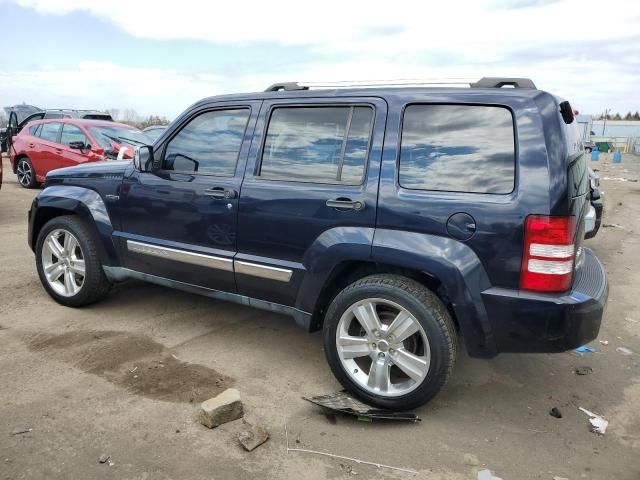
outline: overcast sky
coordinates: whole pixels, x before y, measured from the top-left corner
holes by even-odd
[[[159,114],[173,118],[197,99],[216,94],[260,90],[277,81],[322,81],[376,79],[511,76],[532,78],[538,87],[568,99],[582,113],[600,113],[606,108],[622,112],[640,110],[640,1],[542,0],[500,0],[388,2],[350,0],[311,2],[283,0],[249,2],[245,0],[160,2],[149,0],[0,0],[0,17],[3,28],[2,63],[0,70],[0,106],[24,102],[50,108],[134,108],[140,114]]]

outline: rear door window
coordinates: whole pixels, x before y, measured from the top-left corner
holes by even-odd
[[[44,140],[57,143],[58,141],[58,135],[60,128],[62,124],[57,122],[53,122],[51,123],[46,123],[42,124],[42,127],[40,131],[40,139]]]
[[[38,136],[39,134],[39,129],[41,129],[41,124],[36,124],[38,125],[29,125],[28,130],[28,134],[32,136]]]
[[[513,120],[510,110],[502,107],[475,105],[410,105],[405,109],[400,153],[399,182],[401,186],[410,189],[500,194],[513,192],[515,180],[515,146]]]
[[[273,110],[269,123],[262,155],[259,176],[263,178],[318,183],[339,183],[359,186],[363,181],[373,122],[373,108],[366,106],[340,106],[322,107],[313,107],[280,107]]]

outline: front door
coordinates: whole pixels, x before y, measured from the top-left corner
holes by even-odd
[[[386,103],[378,98],[344,98],[265,100],[256,129],[240,201],[238,248],[235,265],[239,293],[285,305],[293,306],[306,271],[317,268],[321,258],[330,248],[334,253],[332,257],[337,260],[341,253],[331,248],[337,244],[345,244],[357,237],[359,244],[349,253],[368,257],[376,218],[378,178],[386,118]]]
[[[233,257],[236,251],[236,237],[239,194],[253,129],[260,107],[260,102],[243,102],[238,104],[215,103],[204,106],[179,120],[162,144],[156,146],[154,155],[161,168],[153,173],[133,171],[124,179],[119,200],[121,224],[118,233],[124,265],[130,269],[194,285],[231,292],[236,291],[233,269]]]

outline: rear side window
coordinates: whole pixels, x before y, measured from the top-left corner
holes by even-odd
[[[57,142],[58,133],[60,128],[61,124],[56,122],[57,123],[46,123],[42,124],[42,127],[40,131],[40,138],[44,140],[53,142]]]
[[[171,139],[166,148],[163,169],[189,173],[198,173],[222,176],[234,176],[238,158],[250,112],[248,108],[211,111],[198,115],[179,131],[177,135]]]
[[[87,137],[80,128],[74,125],[64,123],[61,136],[61,144],[69,146],[71,142],[81,142],[85,144],[85,145],[89,143]]]
[[[39,129],[41,125],[42,124],[38,124],[34,125],[29,125],[28,130],[28,134],[32,136],[37,136],[38,127]]]
[[[339,183],[357,185],[362,183],[368,153],[373,121],[373,108],[365,106],[333,106],[331,107],[284,107],[273,109],[269,123],[261,161],[260,176],[266,178],[318,183]]]
[[[399,181],[401,186],[411,189],[499,194],[513,192],[515,173],[515,156],[513,118],[509,110],[503,107],[459,105],[411,105],[406,108],[404,116],[400,158]]]

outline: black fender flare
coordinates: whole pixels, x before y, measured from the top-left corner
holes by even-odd
[[[81,217],[95,234],[98,241],[101,258],[103,265],[119,266],[119,255],[112,236],[114,229],[104,201],[97,192],[88,188],[61,185],[47,187],[34,199],[29,214],[29,226],[28,239],[29,245],[33,251],[41,228],[49,219],[68,213]]]

